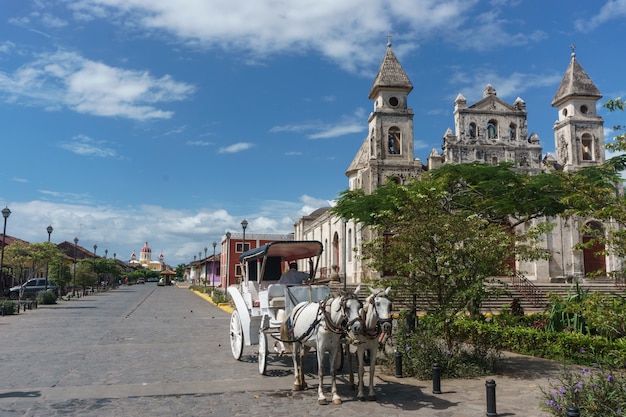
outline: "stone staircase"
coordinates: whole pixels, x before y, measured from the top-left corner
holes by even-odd
[[[534,313],[544,311],[548,305],[548,294],[557,294],[564,298],[576,292],[574,283],[540,283],[532,282],[532,289],[517,286],[508,278],[501,278],[500,283],[488,284],[497,287],[503,290],[499,297],[491,298],[484,301],[481,310],[485,313],[498,313],[505,305],[509,305],[517,298],[525,313]],[[625,289],[617,286],[613,281],[600,281],[583,280],[579,285],[580,289],[609,294],[618,294],[625,295]],[[391,298],[393,302],[393,311],[398,312],[402,310],[411,308],[413,301],[412,295],[392,294]],[[428,295],[416,295],[416,302],[418,311],[423,311],[428,303]],[[331,293],[336,294],[343,288],[343,284],[331,284]],[[369,294],[369,290],[361,288],[359,299],[365,299]],[[356,289],[356,284],[348,284],[347,288],[351,290]]]

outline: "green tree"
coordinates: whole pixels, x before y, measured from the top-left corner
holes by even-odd
[[[426,309],[442,324],[446,343],[451,350],[454,341],[450,326],[455,315],[463,310],[477,313],[483,300],[491,294],[491,287],[483,285],[492,277],[509,274],[509,259],[535,259],[545,255],[534,243],[551,225],[542,221],[514,233],[513,227],[532,219],[564,210],[557,201],[545,200],[543,194],[531,191],[542,183],[558,185],[558,181],[547,177],[537,178],[511,170],[509,164],[500,166],[469,164],[424,174],[423,178],[402,186],[390,181],[367,196],[361,190],[344,192],[333,210],[336,215],[355,220],[372,230],[371,238],[362,246],[363,256],[375,270],[384,272],[383,285],[391,284],[397,294],[429,294]]]

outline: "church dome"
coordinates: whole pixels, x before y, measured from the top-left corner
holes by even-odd
[[[145,242],[145,244],[143,248],[141,249],[141,253],[150,253],[152,252],[148,245],[148,242]]]

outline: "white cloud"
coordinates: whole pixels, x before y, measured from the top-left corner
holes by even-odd
[[[170,0],[81,0],[67,3],[76,18],[81,20],[102,19],[119,24],[127,34],[134,31],[165,32],[183,42],[195,47],[234,49],[243,51],[242,60],[257,63],[272,54],[287,52],[296,54],[309,51],[315,51],[328,58],[347,71],[362,72],[378,61],[388,32],[392,32],[395,39],[400,39],[404,49],[399,51],[399,55],[417,47],[416,39],[453,33],[480,2],[476,0],[403,0],[368,2],[365,6],[361,0],[262,0],[241,2],[209,1],[196,1],[174,2]],[[521,35],[508,35],[503,24],[493,20],[488,23],[497,27],[498,39],[521,39]],[[472,47],[483,47],[473,35]],[[450,41],[457,42],[465,38],[455,38]],[[372,44],[377,44],[380,48],[372,48]],[[408,28],[401,32],[399,26]],[[493,31],[484,35],[493,35]]]
[[[590,17],[586,15],[584,19],[580,19],[575,22],[576,29],[582,32],[588,32],[610,20],[617,19],[623,19],[626,15],[626,0],[609,0],[602,6],[597,14]],[[593,3],[589,3],[588,6],[598,4],[595,2]]]
[[[35,60],[17,69],[10,75],[0,74],[0,91],[16,96],[43,106],[51,106],[55,108],[59,103],[78,112],[101,116],[113,116],[141,120],[170,118],[174,112],[158,109],[155,104],[183,100],[193,93],[195,88],[188,84],[175,81],[168,75],[157,78],[144,71],[133,71],[109,66],[103,63],[86,59],[75,53],[61,51],[54,53],[41,55]]]
[[[117,153],[114,149],[104,146],[106,142],[104,141],[99,141],[84,135],[78,135],[71,139],[72,141],[59,143],[59,147],[63,149],[68,150],[76,154],[85,156],[108,157],[116,157]]]
[[[363,132],[367,130],[367,126],[362,122],[366,114],[365,109],[359,108],[351,115],[346,115],[341,117],[338,121],[332,122],[325,122],[321,121],[297,123],[275,126],[270,129],[271,133],[293,132],[300,133],[314,131],[305,136],[310,139],[323,139],[334,138],[350,134]]]
[[[132,208],[107,206],[93,206],[86,202],[87,196],[51,190],[39,190],[44,199],[27,202],[6,202],[12,212],[6,234],[31,242],[42,242],[47,240],[46,226],[52,225],[54,229],[51,240],[55,242],[72,241],[75,236],[79,238],[79,245],[89,249],[97,242],[100,256],[106,248],[111,258],[115,252],[118,259],[127,261],[134,250],[137,254],[147,239],[155,257],[162,251],[166,262],[174,266],[180,263],[187,263],[214,240],[219,244],[226,231],[237,232],[241,231],[240,221],[245,217],[249,220],[248,232],[253,233],[281,233],[288,234],[293,232],[293,223],[303,214],[307,214],[323,205],[329,206],[327,201],[304,195],[297,201],[264,201],[257,205],[263,208],[258,212],[234,215],[222,209],[178,210],[160,206],[146,205]],[[40,231],[32,227],[33,218],[42,225]]]
[[[460,92],[470,101],[476,101],[482,98],[484,89],[490,83],[496,90],[498,97],[505,99],[513,100],[518,96],[522,95],[526,91],[533,88],[558,85],[562,78],[562,74],[555,73],[549,74],[527,73],[514,72],[508,75],[501,75],[492,70],[483,68],[479,68],[470,73],[466,71],[456,71],[450,78],[450,83],[458,86],[467,91],[455,91],[454,96]]]
[[[247,142],[239,142],[241,143],[236,143],[229,146],[220,148],[217,153],[235,153],[247,150],[253,147],[255,145],[254,144]]]

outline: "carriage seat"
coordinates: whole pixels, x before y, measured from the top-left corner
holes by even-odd
[[[285,290],[286,284],[272,284],[268,286],[268,291],[269,307],[274,308],[279,308],[284,309],[286,304],[285,303]]]

